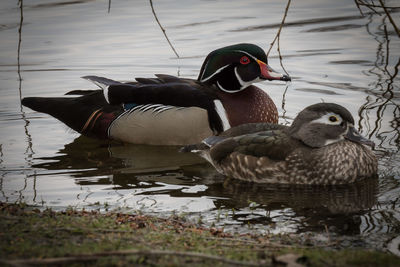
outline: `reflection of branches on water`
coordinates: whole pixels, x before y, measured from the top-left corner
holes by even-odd
[[[22,98],[22,80],[20,62],[21,47],[22,41],[22,36],[23,14],[23,0],[19,0],[18,4],[20,9],[20,22],[18,30],[18,37],[17,60],[17,71],[19,79],[19,90],[20,106],[20,110],[22,118],[25,121],[24,130],[27,137],[28,142],[28,146],[25,152],[28,155],[27,158],[31,158],[33,153],[32,146],[32,139],[30,134],[29,134],[27,126],[29,125],[29,121],[26,119],[21,102]]]
[[[365,7],[372,11],[374,14],[382,15],[382,9],[384,13],[389,20],[394,29],[398,36],[399,38],[400,36],[400,29],[398,28],[391,15],[389,9],[393,10],[394,9],[400,8],[400,6],[394,7],[396,6],[386,6],[386,4],[382,1],[384,0],[378,0],[380,4],[381,5],[377,5],[371,0],[371,3],[367,3],[366,1],[362,0],[355,0],[355,3],[361,14],[361,15],[365,16],[364,15],[362,11],[361,6]]]
[[[364,6],[371,10],[373,13],[378,14],[377,11],[374,10],[370,4],[367,4],[362,1],[364,0],[355,0],[355,3],[360,12],[363,17],[364,15],[362,11],[361,6]],[[373,6],[375,6],[374,4]]]
[[[280,64],[285,73],[288,75],[288,73],[284,67],[282,62],[282,58],[280,48],[280,34],[283,26],[285,22],[286,17],[290,6],[291,0],[288,0],[288,2],[286,6],[284,15],[281,22],[280,26],[275,37],[271,43],[268,51],[266,55],[268,56],[276,40],[277,42],[277,49],[280,61]]]
[[[397,54],[397,62],[394,66],[394,70],[391,74],[390,67],[390,37],[386,25],[387,16],[382,16],[382,21],[378,28],[378,31],[370,30],[374,15],[370,14],[367,26],[367,31],[378,43],[375,64],[367,73],[377,76],[377,80],[369,86],[374,89],[373,95],[377,98],[368,97],[366,103],[360,108],[359,113],[360,118],[359,123],[359,127],[362,128],[363,122],[368,127],[369,137],[376,136],[380,141],[378,147],[384,149],[384,144],[397,147],[398,151],[400,148],[400,132],[399,128],[400,122],[400,105],[396,103],[394,91],[395,87],[394,81],[398,74],[400,65],[400,56]],[[388,113],[392,113],[391,120],[387,122],[391,125],[386,129],[382,129],[382,124],[390,117],[383,115]],[[373,112],[377,115],[373,126],[369,125],[369,115]]]
[[[19,38],[18,42],[17,55],[17,70],[19,78],[20,86],[19,85],[20,96],[21,94],[21,83],[22,79],[20,71],[20,54],[22,38],[21,39],[22,33],[23,14],[23,0],[19,0],[18,4],[20,9],[20,21],[18,31]]]
[[[178,58],[180,58],[174,47],[170,41],[166,33],[166,31],[161,24],[155,12],[153,5],[152,0],[150,0],[150,4],[152,11],[153,14],[156,20],[156,22],[157,22],[165,37],[168,43],[177,57]]]
[[[19,84],[19,88],[20,110],[22,119],[25,123],[24,127],[24,131],[27,139],[27,147],[25,151],[25,160],[30,167],[32,164],[31,160],[34,153],[32,147],[32,138],[28,130],[29,121],[26,118],[25,113],[23,109],[21,101],[22,99],[22,84],[21,65],[20,60],[22,40],[22,29],[24,17],[23,14],[23,0],[18,0],[18,4],[20,11],[20,19],[18,31],[18,37],[17,60],[17,69]],[[24,180],[24,187],[19,191],[19,201],[24,201],[22,192],[26,189],[28,176],[26,176]],[[36,182],[33,189],[36,195]]]
[[[394,21],[392,17],[387,9],[384,4],[382,0],[379,0],[380,3],[385,13],[392,25],[396,32],[398,36],[399,38],[400,36],[400,31]]]
[[[287,112],[285,108],[286,100],[286,95],[289,85],[286,85],[286,87],[284,91],[282,99],[282,103],[281,107],[283,111],[282,115],[282,119],[283,118],[285,122],[284,121],[284,125],[288,125],[289,124],[288,117],[286,117],[286,112]]]
[[[33,198],[32,200],[34,204],[36,201],[37,194],[36,187],[37,176],[36,169],[33,174]]]

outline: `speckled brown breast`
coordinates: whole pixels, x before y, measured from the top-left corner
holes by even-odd
[[[278,123],[278,112],[274,103],[267,93],[255,86],[251,85],[241,92],[235,93],[228,93],[220,91],[217,94],[221,101],[228,115],[228,119],[231,127],[237,126],[244,123],[252,123],[261,122]]]

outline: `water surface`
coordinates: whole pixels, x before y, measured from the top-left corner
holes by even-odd
[[[1,1],[0,8],[0,200],[10,202],[23,201],[33,205],[63,209],[69,206],[94,209],[121,208],[131,213],[139,210],[162,216],[171,212],[187,215],[195,221],[224,228],[228,231],[272,233],[320,233],[353,241],[347,245],[396,250],[400,228],[400,155],[399,151],[400,95],[400,41],[386,15],[362,7],[362,15],[353,1],[292,1],[280,39],[280,49],[283,56],[283,65],[293,78],[292,83],[264,82],[258,85],[269,93],[279,108],[280,123],[290,124],[298,112],[308,105],[322,101],[340,103],[353,113],[359,130],[377,144],[375,151],[379,159],[379,178],[348,186],[334,187],[278,186],[250,184],[228,179],[219,175],[207,164],[196,156],[178,153],[176,147],[156,147],[121,144],[81,137],[53,118],[21,106],[20,98],[28,96],[60,96],[71,90],[97,88],[79,77],[87,75],[97,75],[125,81],[160,73],[195,78],[207,53],[219,47],[241,42],[255,43],[268,50],[282,19],[286,3],[282,1],[175,1],[153,1],[157,15],[179,55],[179,60],[169,46],[154,18],[148,1],[112,1],[110,7],[107,1],[25,1],[21,8],[16,1]],[[275,46],[269,57],[271,67],[283,72]],[[400,9],[389,9],[391,16],[400,25]],[[397,1],[386,1],[388,6],[398,6]]]

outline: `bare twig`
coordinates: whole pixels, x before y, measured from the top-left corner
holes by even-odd
[[[280,49],[280,36],[279,34],[277,41],[277,49],[280,61],[280,64],[282,68],[286,74],[287,75],[289,75],[285,68],[284,67],[282,61],[283,58],[282,57]],[[290,3],[290,0],[289,1]]]
[[[284,15],[281,22],[280,26],[276,35],[273,41],[271,42],[270,47],[266,55],[267,55],[267,58],[275,42],[278,38],[279,37],[283,26],[288,12],[291,1],[292,0],[288,0],[287,6],[286,6]]]
[[[198,258],[215,261],[222,262],[232,265],[239,266],[259,266],[259,264],[257,263],[241,261],[231,260],[223,257],[199,253],[193,252],[167,251],[167,250],[123,250],[119,251],[112,251],[89,254],[82,254],[68,257],[48,258],[43,259],[39,258],[16,260],[0,260],[0,262],[15,266],[28,265],[38,265],[61,264],[75,262],[92,261],[97,260],[103,257],[112,256],[126,256],[130,255],[149,256],[174,256],[185,257]]]
[[[181,58],[180,57],[176,51],[174,47],[170,41],[166,33],[166,31],[162,26],[155,12],[153,5],[152,0],[150,0],[150,4],[152,11],[153,14],[157,22],[165,37],[170,46],[177,57],[177,58]]]

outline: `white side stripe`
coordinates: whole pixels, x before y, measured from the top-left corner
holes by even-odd
[[[109,90],[108,91],[109,87],[110,86],[107,86],[103,88],[103,90],[104,96],[108,104],[109,102],[110,104],[109,98],[109,94],[108,96]]]
[[[231,128],[226,112],[226,111],[222,104],[220,100],[214,100],[214,102],[216,109],[217,113],[221,119],[223,125],[223,129],[224,131],[230,128]]]

